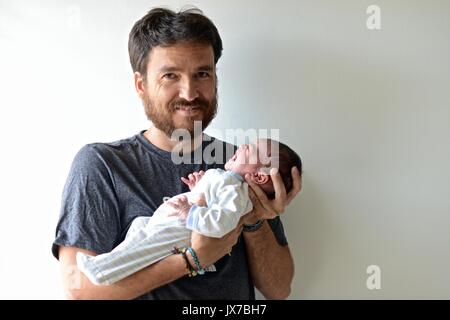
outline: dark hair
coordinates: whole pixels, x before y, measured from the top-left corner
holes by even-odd
[[[177,13],[171,10],[163,8],[152,8],[148,13],[135,23],[129,35],[128,49],[133,72],[139,72],[145,79],[146,75],[148,59],[151,51],[154,47],[160,46],[165,47],[181,42],[200,42],[212,45],[214,53],[214,60],[216,64],[221,56],[223,48],[221,39],[217,29],[210,19],[203,15],[201,10],[193,8],[182,10]]]
[[[292,167],[297,167],[301,177],[302,171],[302,163],[300,158],[298,154],[289,147],[283,143],[279,142],[279,171],[281,176],[287,192],[288,192],[293,188],[293,184],[291,172]]]
[[[292,177],[291,170],[295,165],[299,171],[301,177],[302,173],[302,164],[300,156],[288,146],[282,143],[277,141],[273,141],[273,143],[278,143],[279,147],[279,166],[278,170],[282,179],[287,193],[291,191],[293,187],[293,181]],[[275,192],[267,194],[269,199],[275,199]]]

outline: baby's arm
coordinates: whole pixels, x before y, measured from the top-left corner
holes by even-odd
[[[175,196],[168,200],[165,204],[169,205],[173,210],[167,216],[176,216],[181,219],[186,220],[188,214],[193,204],[201,207],[206,205],[205,197],[203,193],[201,193],[196,197],[191,195],[192,204],[188,199],[188,197],[184,194]]]
[[[189,174],[188,178],[181,177],[181,179],[184,183],[188,185],[190,190],[192,191],[192,190],[204,175],[204,171],[202,170],[198,172],[194,172],[191,174]]]
[[[252,204],[248,195],[248,185],[221,177],[221,180],[212,181],[205,193],[207,197],[207,206],[202,207],[193,205],[190,210],[186,222],[187,228],[207,236],[220,238],[234,229],[242,216],[252,210]]]
[[[165,203],[174,209],[167,215],[169,216],[176,216],[181,219],[186,220],[187,216],[192,205],[188,200],[187,196],[185,195],[180,195],[182,196],[177,196],[173,197]]]

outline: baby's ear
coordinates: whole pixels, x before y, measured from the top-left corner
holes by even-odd
[[[259,171],[257,173],[253,173],[252,176],[252,181],[260,185],[264,184],[268,182],[270,178],[271,177],[263,172]]]

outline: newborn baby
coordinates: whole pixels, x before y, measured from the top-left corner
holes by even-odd
[[[269,173],[271,168],[277,167],[288,193],[293,187],[291,173],[291,169],[294,165],[302,173],[302,164],[299,156],[287,146],[279,142],[266,139],[260,139],[253,143],[239,146],[236,152],[225,165],[225,170],[219,169],[211,169],[204,172],[194,173],[181,180],[188,185],[191,191],[176,196],[163,203],[154,213],[151,217],[144,216],[136,218],[132,223],[123,242],[116,247],[111,252],[93,256],[78,252],[76,257],[79,270],[85,274],[92,283],[100,285],[112,284],[174,253],[182,253],[186,261],[187,267],[190,271],[190,275],[201,274],[205,271],[216,271],[214,266],[203,268],[196,257],[195,252],[190,246],[191,232],[195,231],[206,236],[219,238],[236,228],[241,217],[250,212],[253,208],[248,192],[248,186],[243,177],[249,173],[253,182],[259,185],[270,198],[274,198],[274,188]],[[193,268],[186,257],[187,252],[195,262],[196,268]],[[173,248],[186,248],[190,250],[173,252]]]

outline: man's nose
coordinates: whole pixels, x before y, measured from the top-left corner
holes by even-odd
[[[188,101],[192,101],[196,99],[199,95],[195,82],[193,79],[185,79],[181,84],[181,86],[179,92],[179,97],[184,99]]]

